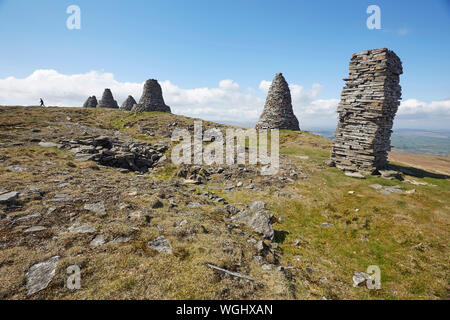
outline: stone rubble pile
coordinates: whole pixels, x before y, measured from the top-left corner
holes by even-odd
[[[165,104],[162,93],[162,89],[157,80],[153,79],[150,79],[145,82],[142,95],[140,99],[139,104],[134,105],[132,109],[133,112],[146,112],[150,111],[171,112],[170,107]]]
[[[129,95],[125,101],[123,103],[120,108],[120,109],[130,111],[136,103],[135,99],[130,95]]]
[[[100,108],[119,108],[119,107],[116,100],[114,100],[111,90],[107,88],[104,92],[102,96],[102,98],[98,103],[97,107]]]
[[[277,73],[273,80],[265,103],[264,110],[256,126],[256,129],[287,129],[299,131],[299,122],[293,112],[290,90],[288,85],[282,73]]]
[[[165,159],[164,152],[169,148],[165,145],[157,144],[153,145],[133,140],[127,141],[123,141],[116,138],[105,136],[99,136],[95,137],[88,137],[76,138],[69,141],[60,141],[60,148],[67,150],[75,154],[75,161],[87,161],[92,160],[102,165],[119,168],[126,169],[133,171],[146,173],[149,168],[154,167],[160,160]]]
[[[96,97],[97,96],[90,96],[83,105],[83,108],[96,108],[98,104]]]
[[[401,60],[393,51],[383,48],[381,49],[368,50],[352,55],[349,67],[349,76],[344,79],[346,85],[341,94],[341,99],[338,109],[339,119],[332,151],[330,165],[334,165],[341,170],[349,172],[359,172],[365,174],[377,173],[377,169],[386,168],[388,152],[391,148],[390,139],[394,118],[399,106],[401,97],[401,88],[399,84],[399,76],[403,73]]]

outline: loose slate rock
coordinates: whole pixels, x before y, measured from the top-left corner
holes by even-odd
[[[42,231],[47,229],[46,227],[40,226],[34,226],[32,227],[31,227],[23,231],[23,233],[32,233]]]
[[[99,202],[97,203],[84,205],[84,209],[95,213],[103,217],[107,215],[104,204],[103,202]]]
[[[266,238],[272,240],[274,236],[274,230],[272,224],[272,215],[264,211],[259,211],[255,213],[250,212],[242,209],[239,213],[232,217],[232,220],[243,223],[247,225],[251,228],[260,233]]]
[[[6,192],[2,194],[0,194],[0,204],[8,204],[12,203],[16,201],[20,193],[18,192],[13,191],[9,192]]]
[[[70,227],[69,227],[68,231],[72,233],[79,233],[83,234],[88,233],[94,233],[97,231],[95,227],[88,224],[84,224],[76,223],[75,224]]]
[[[148,242],[147,245],[151,248],[159,252],[163,252],[171,254],[172,252],[172,250],[171,246],[169,242],[164,236],[160,236],[153,240]]]
[[[55,256],[49,259],[31,266],[26,274],[27,288],[27,295],[31,295],[44,289],[49,285],[55,274],[56,269],[59,260],[59,256]]]
[[[105,242],[105,240],[103,236],[101,235],[97,235],[90,243],[91,246],[95,247],[103,245]]]
[[[249,206],[250,210],[255,211],[255,212],[258,211],[265,209],[265,202],[261,201],[256,201],[252,202]]]

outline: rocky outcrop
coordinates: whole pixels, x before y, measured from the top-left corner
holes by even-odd
[[[354,54],[351,59],[349,69],[349,76],[345,79],[346,85],[341,94],[341,99],[338,109],[339,119],[331,156],[331,164],[342,170],[349,172],[360,172],[364,174],[370,174],[387,166],[387,157],[391,147],[390,140],[394,118],[399,106],[401,97],[401,88],[399,84],[399,76],[403,73],[401,59],[392,51],[385,48],[381,49],[368,50]]]
[[[256,126],[256,129],[287,129],[300,131],[298,120],[294,114],[293,111],[289,86],[281,73],[277,73],[274,78],[270,87],[263,112]]]
[[[130,111],[136,103],[135,99],[130,95],[129,95],[125,101],[123,103],[120,108],[120,109]]]
[[[102,98],[98,103],[97,107],[100,108],[119,108],[119,107],[116,100],[114,100],[111,90],[107,88],[104,92],[102,96]]]
[[[75,154],[75,161],[94,161],[102,165],[130,170],[140,172],[147,172],[149,168],[153,167],[164,157],[163,153],[167,150],[167,146],[163,145],[152,145],[142,142],[134,140],[124,141],[114,137],[102,136],[96,137],[86,137],[74,139],[69,141],[65,140],[60,142],[60,148],[67,150]]]
[[[138,104],[133,107],[132,111],[135,112],[160,111],[163,112],[171,112],[170,107],[165,104],[162,93],[162,89],[157,80],[153,79],[150,79],[145,82],[144,86],[143,93]]]
[[[90,96],[83,105],[83,108],[96,108],[98,104],[96,97],[97,96]]]

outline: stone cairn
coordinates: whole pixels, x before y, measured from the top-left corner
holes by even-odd
[[[123,103],[120,108],[120,109],[130,111],[136,103],[135,99],[130,95],[129,95],[125,101]]]
[[[96,97],[97,96],[90,96],[86,101],[83,106],[83,108],[96,108],[98,104]]]
[[[287,129],[299,131],[299,122],[293,112],[290,90],[288,85],[282,73],[277,73],[274,78],[268,93],[263,112],[256,126],[256,129]]]
[[[132,109],[133,112],[143,112],[152,111],[171,112],[170,107],[165,104],[162,93],[162,89],[157,80],[153,79],[148,79],[145,83],[142,96],[141,97],[139,103],[135,105]]]
[[[113,96],[110,89],[105,89],[102,98],[99,102],[97,106],[99,108],[119,108],[119,107],[116,100],[114,100]]]
[[[399,84],[399,76],[403,73],[401,59],[392,51],[384,48],[380,49],[368,50],[353,55],[350,62],[348,78],[343,79],[347,83],[341,94],[341,100],[337,110],[339,115],[339,119],[332,150],[330,164],[350,174],[372,174],[387,166],[387,157],[390,150],[390,139],[394,118],[399,106],[401,97],[401,88]]]

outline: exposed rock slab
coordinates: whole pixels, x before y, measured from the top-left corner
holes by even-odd
[[[30,268],[26,274],[27,288],[27,295],[31,295],[44,289],[49,285],[55,274],[59,259],[59,256],[55,256],[47,260],[36,264],[30,267]]]

